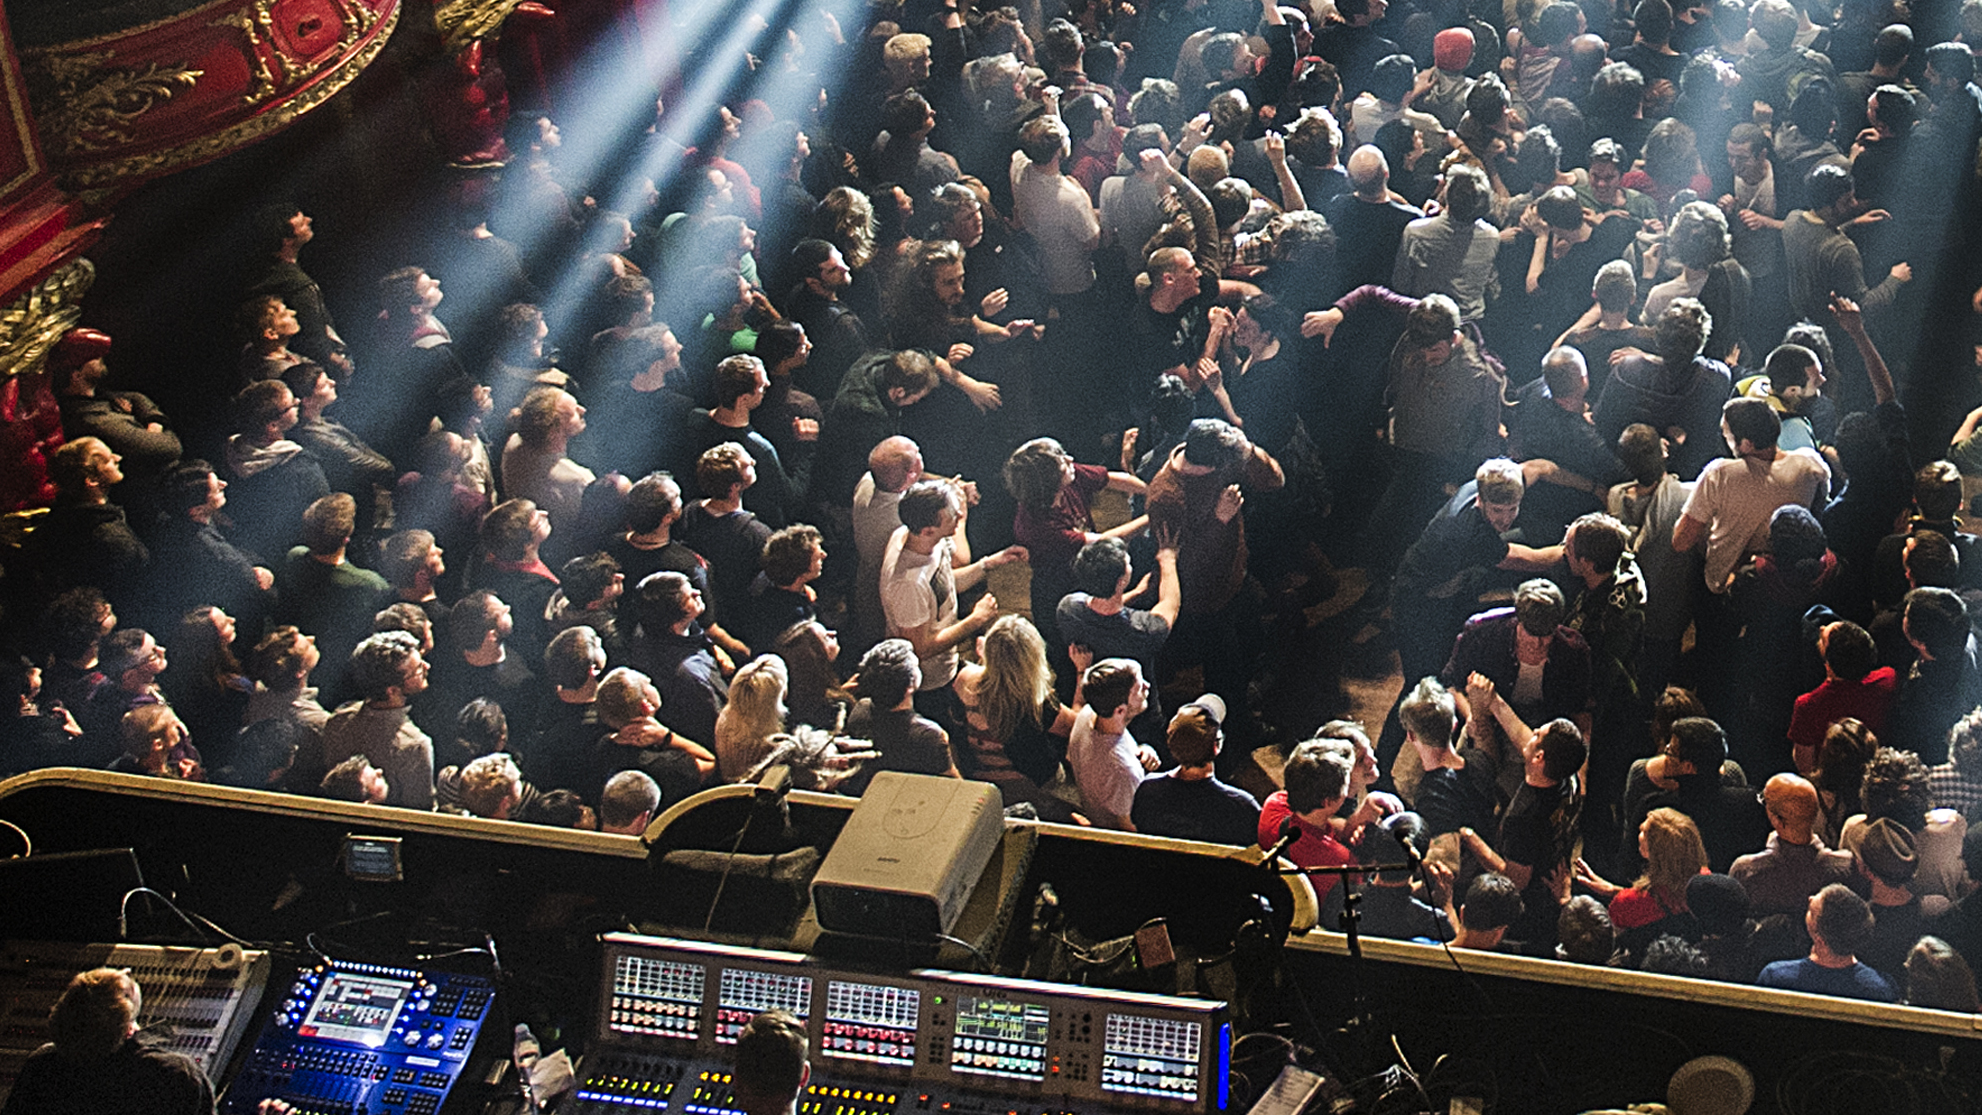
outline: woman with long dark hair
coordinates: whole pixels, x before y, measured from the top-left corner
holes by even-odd
[[[777,636],[770,649],[785,663],[788,677],[785,696],[787,723],[811,725],[832,732],[839,730],[855,698],[844,687],[835,665],[841,651],[836,632],[815,620],[807,620],[793,625]]]
[[[215,768],[227,762],[254,686],[233,649],[236,621],[219,607],[208,605],[191,610],[182,617],[177,636],[172,642],[171,667],[160,680],[174,707]]]
[[[1106,488],[1137,496],[1147,491],[1143,481],[1130,473],[1108,470],[1100,466],[1079,463],[1053,438],[1037,438],[1020,445],[1004,463],[1004,482],[1018,505],[1014,521],[1014,540],[1026,547],[1031,571],[1031,614],[1049,632],[1060,600],[1074,589],[1073,562],[1083,545],[1106,538],[1129,539],[1147,526],[1147,515],[1137,516],[1106,531],[1097,531],[1090,504]]]

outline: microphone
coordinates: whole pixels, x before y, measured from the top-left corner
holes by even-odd
[[[1280,823],[1275,844],[1267,850],[1263,863],[1269,867],[1295,843],[1300,839],[1301,831],[1298,820],[1291,814]]]
[[[1415,871],[1423,865],[1423,856],[1419,846],[1426,829],[1422,818],[1416,813],[1406,811],[1389,815],[1378,822],[1378,827],[1393,838],[1402,852],[1410,870]]]

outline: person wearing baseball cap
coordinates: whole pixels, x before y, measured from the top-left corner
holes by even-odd
[[[1255,843],[1261,806],[1252,795],[1215,777],[1215,761],[1223,742],[1222,724],[1226,713],[1226,703],[1215,694],[1205,694],[1181,707],[1170,719],[1166,737],[1168,750],[1178,766],[1145,779],[1137,788],[1130,817],[1137,832],[1239,846]]]

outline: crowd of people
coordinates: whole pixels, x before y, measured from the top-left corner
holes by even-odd
[[[734,99],[703,117],[666,106],[585,165],[564,162],[560,121],[517,111],[504,170],[447,179],[447,229],[380,259],[374,319],[341,325],[306,266],[315,223],[292,203],[257,212],[238,290],[238,335],[200,392],[226,404],[172,416],[116,378],[115,340],[86,324],[60,339],[44,372],[53,400],[18,464],[48,507],[7,562],[0,773],[67,765],[632,834],[697,789],[788,765],[800,786],[858,794],[880,769],[986,780],[1033,817],[1232,844],[1278,844],[1302,867],[1366,865],[1364,931],[1974,1011],[1973,964],[1982,960],[1982,840],[1965,836],[1982,797],[1982,544],[1962,527],[1964,477],[1982,475],[1982,409],[1938,425],[1975,387],[1977,157],[1982,0],[1907,10],[1878,0],[1561,2],[1075,3],[1051,19],[921,0],[791,27],[758,62],[761,81],[814,96]],[[1362,642],[1398,653],[1403,689],[1382,726],[1275,714],[1265,694],[1333,686],[1287,652],[1353,578]],[[1262,800],[1231,784],[1261,745],[1285,755],[1281,788]],[[1030,585],[1024,600],[977,591],[994,577]]]

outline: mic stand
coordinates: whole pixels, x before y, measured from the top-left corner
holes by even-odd
[[[1372,1063],[1370,1043],[1374,1040],[1375,1028],[1365,992],[1362,969],[1364,960],[1359,933],[1361,892],[1352,881],[1374,872],[1412,870],[1412,864],[1357,864],[1336,866],[1318,866],[1310,868],[1275,869],[1277,874],[1330,875],[1338,878],[1343,889],[1343,908],[1339,926],[1346,938],[1349,957],[1348,981],[1351,992],[1351,1015],[1345,1027],[1363,1065]]]

